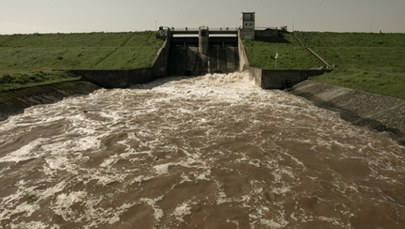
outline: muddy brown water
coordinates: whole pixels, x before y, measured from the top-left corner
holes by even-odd
[[[344,121],[335,113],[315,107],[308,101],[281,91],[266,91],[255,86],[242,74],[225,75],[208,75],[189,79],[175,78],[158,81],[151,84],[129,89],[99,90],[89,95],[67,99],[54,104],[37,106],[26,109],[24,114],[13,116],[0,123],[0,228],[405,228],[405,148],[397,144],[385,133],[376,133]]]

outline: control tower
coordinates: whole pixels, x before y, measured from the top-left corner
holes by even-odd
[[[255,36],[255,13],[253,12],[242,12],[241,23],[242,23],[240,31],[240,36],[242,40],[254,40]]]

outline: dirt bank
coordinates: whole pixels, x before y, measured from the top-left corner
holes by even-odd
[[[405,146],[405,101],[400,99],[373,94],[336,86],[326,84],[314,81],[308,80],[295,85],[292,89],[288,90],[293,94],[303,97],[311,101],[316,105],[339,113],[341,118],[359,126],[365,126],[371,129],[379,131],[386,131],[401,144]]]
[[[24,111],[24,109],[34,105],[43,104],[53,103],[62,100],[64,97],[87,94],[99,88],[95,85],[91,83],[83,81],[69,81],[71,82],[66,82],[34,87],[15,90],[3,92],[0,92],[0,121],[7,119],[11,115],[20,113]]]

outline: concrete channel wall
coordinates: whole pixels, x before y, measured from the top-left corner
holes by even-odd
[[[291,87],[303,81],[308,79],[310,77],[320,75],[330,70],[319,70],[315,69],[311,70],[312,69],[306,70],[296,70],[274,69],[263,69],[251,67],[247,67],[246,69],[254,79],[256,84],[264,89],[283,89]]]
[[[82,77],[86,80],[104,88],[126,88],[134,84],[138,84],[145,83],[151,81],[155,78],[153,68],[139,68],[141,69],[118,70],[71,70],[71,72]]]
[[[101,70],[71,70],[69,71],[75,74],[81,76],[88,81],[93,83],[101,87],[108,88],[126,88],[132,85],[146,83],[159,78],[163,77],[167,75],[168,62],[170,45],[170,40],[165,40],[161,47],[157,53],[156,58],[153,60],[152,67],[147,68],[127,69]]]
[[[17,114],[23,112],[25,108],[41,104],[47,104],[57,102],[61,100],[66,97],[84,95],[91,93],[95,90],[99,89],[99,87],[89,82],[83,81],[68,81],[70,82],[65,82],[33,87],[13,90],[10,91],[0,92],[0,121],[7,119],[11,115]]]
[[[290,93],[303,97],[311,101],[319,107],[325,108],[339,113],[341,118],[354,124],[360,126],[364,126],[377,131],[386,131],[396,140],[402,145],[405,145],[405,100],[398,99],[350,89],[326,84],[310,80],[307,80],[296,85],[289,90]]]

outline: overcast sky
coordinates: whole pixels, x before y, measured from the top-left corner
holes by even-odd
[[[174,27],[197,27],[201,25],[206,25],[210,27],[238,27],[240,23],[240,15],[242,11],[256,11],[256,25],[260,27],[273,27],[288,26],[289,30],[314,31],[361,32],[405,32],[405,0],[252,0],[0,0],[0,34],[27,33],[85,32],[102,31],[106,32],[155,30],[159,25]]]

